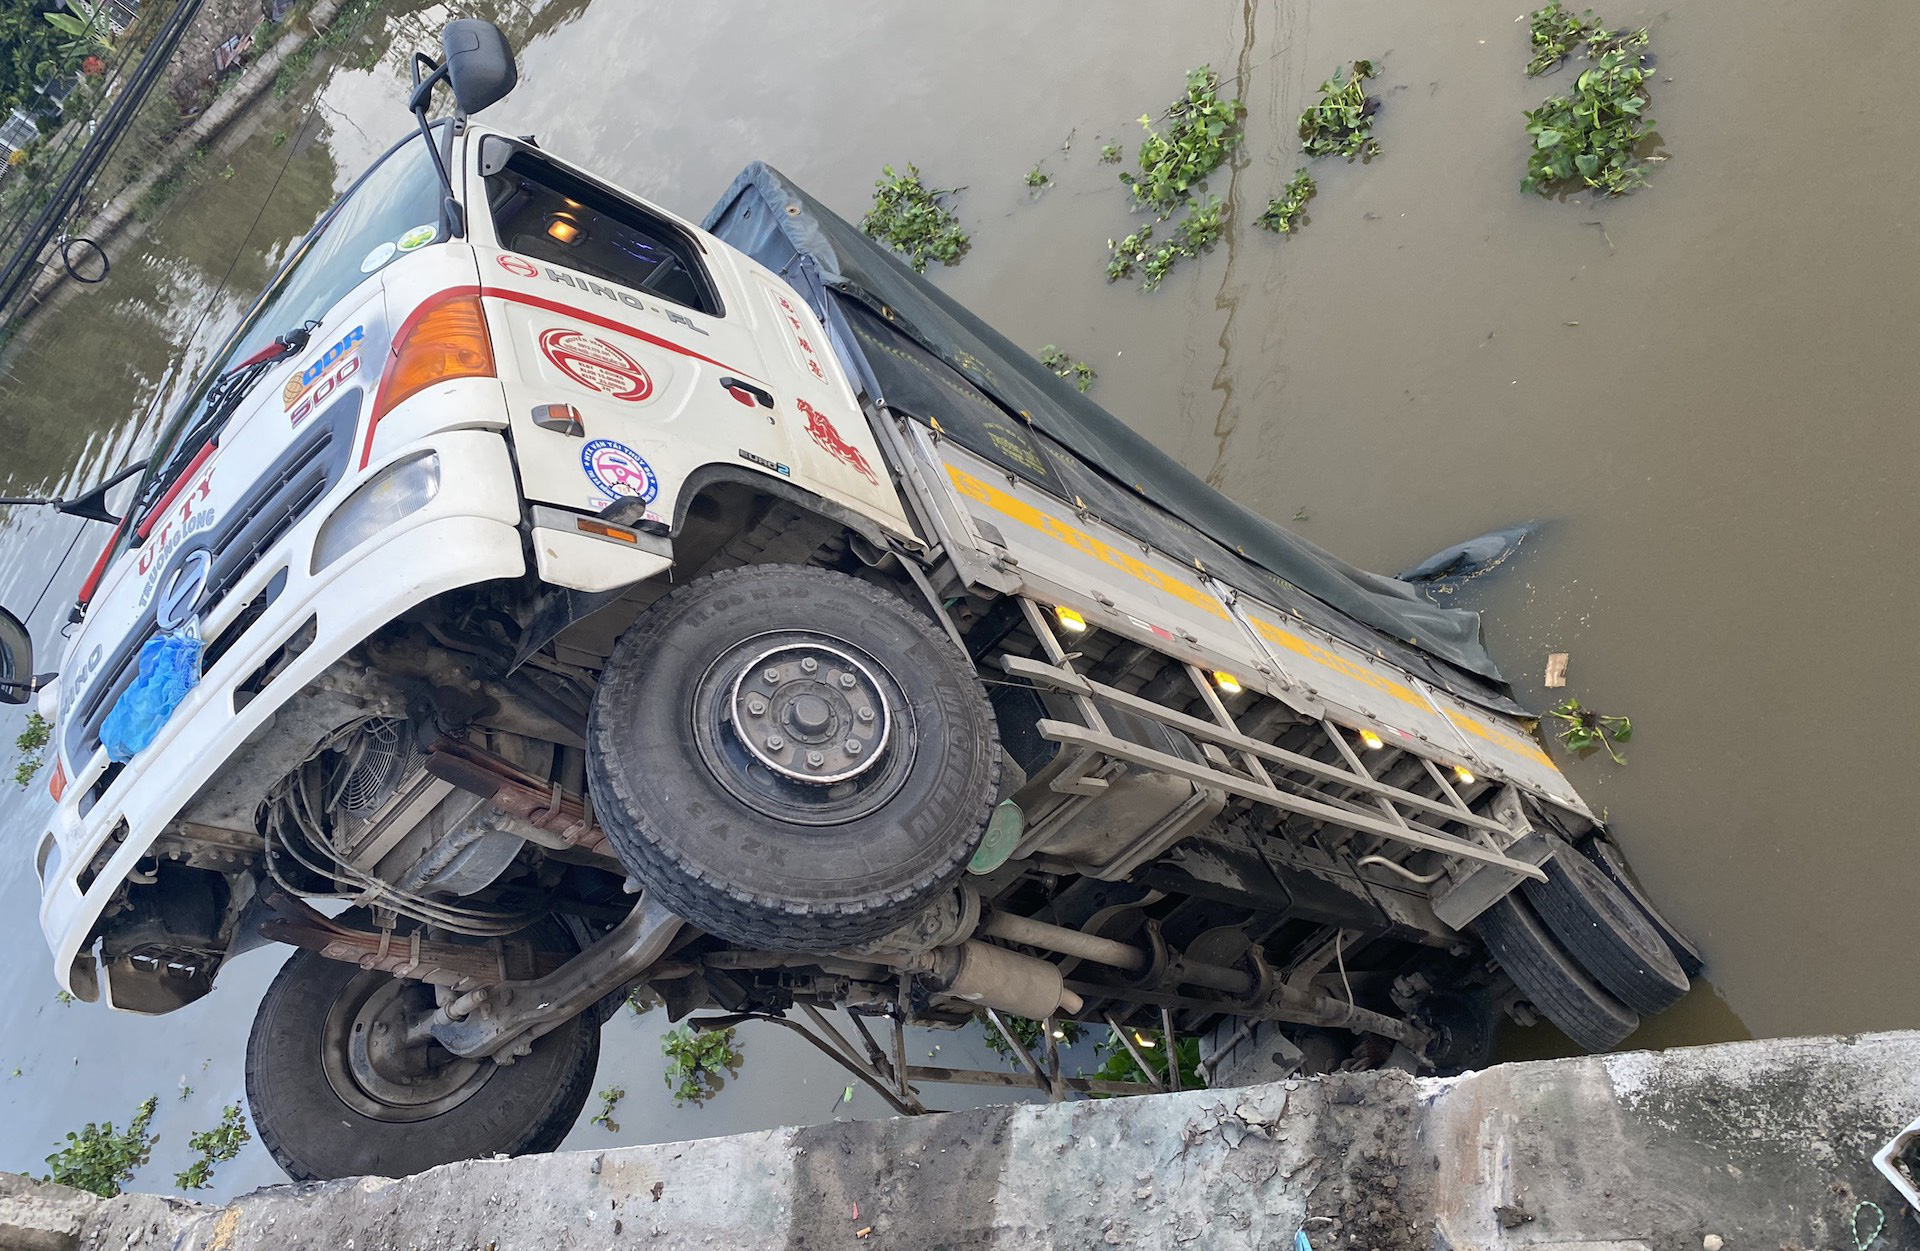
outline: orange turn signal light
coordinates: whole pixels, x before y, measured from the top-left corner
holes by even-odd
[[[56,757],[54,769],[49,779],[48,789],[51,796],[57,804],[63,797],[68,781],[64,768],[64,763]]]
[[[576,523],[579,531],[627,544],[637,544],[637,535],[631,531],[587,518],[579,518]]]
[[[371,418],[376,422],[394,407],[429,386],[460,378],[497,376],[483,307],[478,296],[470,290],[443,293],[414,311],[395,338],[390,364],[379,390]]]

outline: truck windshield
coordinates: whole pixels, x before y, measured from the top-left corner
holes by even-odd
[[[396,145],[319,220],[225,345],[187,400],[170,420],[157,445],[138,499],[153,500],[166,489],[165,477],[179,469],[199,449],[175,446],[195,427],[210,388],[231,362],[243,360],[291,330],[320,319],[346,294],[397,256],[441,240],[440,185],[424,140],[416,134]]]

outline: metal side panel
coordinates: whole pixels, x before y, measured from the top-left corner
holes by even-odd
[[[1503,778],[1523,788],[1551,799],[1591,820],[1595,817],[1526,726],[1515,718],[1503,717],[1454,698],[1441,691],[1427,688],[1427,693],[1456,730],[1460,732],[1484,775]]]
[[[1268,665],[1203,574],[1035,488],[948,440],[931,445],[937,474],[972,531],[1000,564],[1017,574],[1028,596],[1076,609],[1093,626],[1138,639],[1176,657],[1212,669],[1225,669],[1247,684],[1283,694]]]
[[[1249,595],[1238,595],[1233,609],[1284,677],[1298,687],[1303,695],[1327,707],[1329,717],[1354,728],[1372,728],[1389,742],[1418,754],[1461,764],[1460,737],[1405,672]]]

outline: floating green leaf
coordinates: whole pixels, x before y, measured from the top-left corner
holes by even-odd
[[[677,1104],[703,1104],[723,1087],[727,1076],[736,1076],[744,1057],[734,1044],[735,1030],[732,1026],[717,1030],[700,1030],[684,1025],[666,1032],[660,1045],[668,1061],[665,1080]]]
[[[44,752],[51,739],[52,725],[37,711],[28,714],[26,727],[16,739],[16,748],[23,754],[14,772],[14,782],[23,789],[28,788],[44,763]]]
[[[1132,1031],[1135,1045],[1152,1068],[1151,1073],[1143,1069],[1123,1043],[1111,1034],[1098,1044],[1097,1052],[1105,1057],[1102,1067],[1092,1075],[1097,1079],[1112,1081],[1167,1083],[1166,1035],[1159,1031]],[[1179,1040],[1175,1049],[1179,1062],[1182,1088],[1190,1090],[1204,1087],[1206,1082],[1199,1070],[1199,1038],[1186,1037]],[[1113,1097],[1096,1094],[1096,1098]]]
[[[604,1126],[609,1132],[618,1134],[620,1126],[612,1117],[617,1106],[627,1093],[623,1087],[615,1085],[604,1088],[597,1093],[601,1104],[598,1112],[590,1118],[590,1124]]]
[[[961,188],[931,190],[925,186],[916,165],[909,163],[905,174],[897,174],[891,165],[883,166],[883,176],[877,180],[873,204],[861,222],[862,230],[905,256],[915,271],[924,273],[929,260],[936,260],[947,266],[956,265],[971,245],[967,235],[960,229],[957,216],[941,203],[941,197],[952,195]]]
[[[1558,190],[1583,186],[1609,194],[1622,194],[1646,185],[1645,167],[1636,154],[1654,120],[1645,116],[1647,71],[1625,51],[1617,50],[1604,53],[1593,66],[1579,75],[1570,94],[1551,97],[1526,115],[1526,129],[1532,140],[1523,190],[1547,196]]]
[[[1379,100],[1366,94],[1362,83],[1377,73],[1371,60],[1361,59],[1353,61],[1345,77],[1340,69],[1318,87],[1322,98],[1301,114],[1298,127],[1304,151],[1313,156],[1334,155],[1371,157],[1380,154],[1380,146],[1372,135],[1372,119],[1380,105]]]
[[[1590,9],[1577,18],[1564,8],[1562,0],[1551,0],[1544,7],[1530,14],[1530,39],[1533,56],[1526,71],[1529,76],[1536,76],[1556,67],[1584,44],[1587,57],[1597,58],[1611,51],[1646,46],[1649,32],[1643,27],[1624,32],[1610,31],[1603,27]]]
[[[67,1146],[45,1158],[51,1171],[46,1180],[82,1189],[110,1199],[119,1193],[121,1184],[131,1180],[134,1171],[148,1161],[155,1138],[149,1131],[157,1106],[157,1096],[151,1096],[138,1105],[134,1116],[125,1131],[117,1131],[111,1122],[87,1123],[80,1132],[67,1132]]]
[[[1624,765],[1627,761],[1614,745],[1630,742],[1633,731],[1631,720],[1623,716],[1607,716],[1581,705],[1577,699],[1569,697],[1549,710],[1549,716],[1564,723],[1558,732],[1562,742],[1571,750],[1578,752],[1604,747],[1615,763]]]
[[[201,1189],[210,1184],[215,1166],[235,1158],[252,1137],[238,1103],[226,1105],[221,1120],[215,1128],[190,1135],[188,1142],[189,1148],[199,1153],[199,1158],[174,1178],[179,1189]]]
[[[1299,169],[1283,190],[1281,197],[1273,199],[1255,221],[1256,226],[1278,233],[1290,233],[1294,228],[1295,221],[1303,211],[1307,200],[1317,191],[1315,182],[1305,169]]]
[[[1030,1055],[1045,1044],[1045,1027],[1042,1021],[1002,1013],[1001,1020]],[[978,1019],[987,1047],[1016,1068],[1023,1068],[1015,1051],[983,1013]],[[1057,1020],[1055,1041],[1062,1046],[1071,1046],[1080,1041],[1085,1033],[1085,1026],[1074,1020]]]
[[[1221,100],[1218,76],[1209,66],[1188,71],[1185,94],[1168,107],[1164,115],[1167,125],[1165,131],[1156,130],[1153,117],[1143,116],[1140,120],[1147,135],[1138,152],[1138,173],[1122,173],[1119,179],[1129,187],[1139,205],[1153,209],[1160,220],[1165,220],[1188,199],[1196,185],[1224,161],[1241,139],[1240,120],[1246,109],[1239,99]]]
[[[1096,376],[1095,371],[1086,363],[1075,360],[1054,345],[1048,344],[1042,350],[1039,357],[1042,364],[1058,376],[1073,381],[1079,392],[1084,393],[1090,388]]]

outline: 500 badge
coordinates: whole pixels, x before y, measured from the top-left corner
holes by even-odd
[[[360,348],[364,339],[364,326],[355,326],[319,358],[287,383],[283,396],[291,424],[297,426],[340,385],[355,375],[360,367]]]

